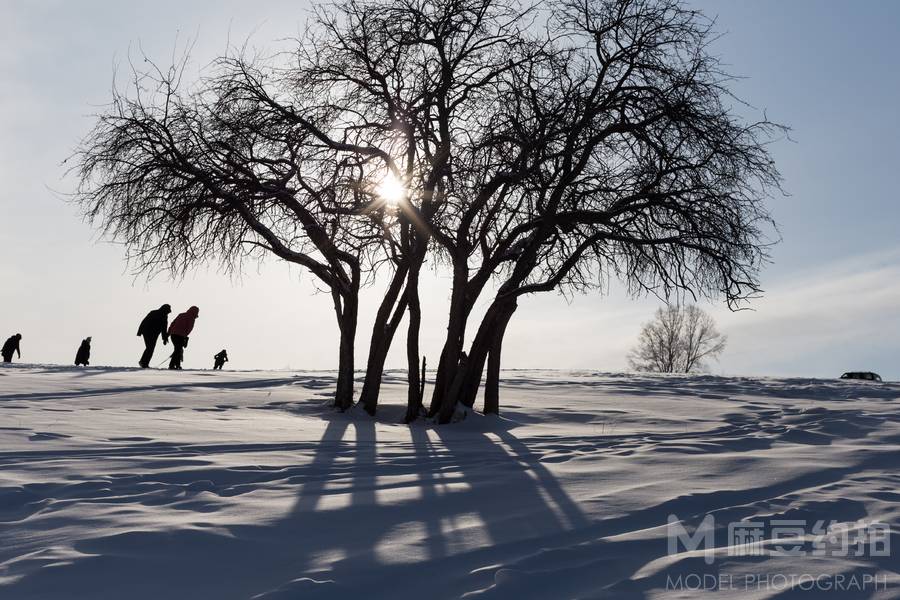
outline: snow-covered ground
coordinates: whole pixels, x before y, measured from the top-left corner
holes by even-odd
[[[109,368],[0,367],[0,599],[318,598],[656,598],[731,597],[894,598],[900,595],[900,434],[900,384],[705,377],[650,377],[583,372],[505,371],[501,419],[474,414],[451,426],[399,425],[406,391],[399,372],[388,375],[379,416],[333,413],[327,406],[334,379],[330,373],[155,371]],[[710,515],[715,522],[714,543],[691,551],[681,540],[670,553],[670,533],[691,532]],[[741,549],[728,525],[739,521],[764,527],[763,544]],[[785,544],[771,540],[784,534],[784,520],[807,524]]]

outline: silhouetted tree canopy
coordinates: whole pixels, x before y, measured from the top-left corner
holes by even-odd
[[[139,270],[182,272],[205,260],[217,260],[234,269],[248,256],[272,255],[307,268],[332,295],[341,338],[337,407],[346,408],[353,400],[353,362],[359,287],[385,268],[387,285],[375,319],[360,402],[375,412],[385,357],[402,320],[408,315],[409,422],[423,411],[419,370],[419,272],[427,262],[447,270],[452,278],[446,336],[428,412],[447,422],[457,402],[473,404],[487,364],[486,412],[497,412],[501,341],[522,296],[543,291],[588,291],[617,278],[635,294],[720,296],[733,308],[760,293],[759,274],[773,226],[764,201],[781,182],[766,145],[783,128],[766,120],[744,122],[735,107],[744,106],[728,91],[731,80],[709,48],[714,36],[710,19],[677,0],[558,0],[530,3],[507,0],[345,0],[319,6],[291,52],[270,57],[250,56],[240,49],[218,59],[200,82],[182,82],[183,64],[136,74],[127,90],[118,92],[76,155],[81,182],[77,197],[88,217],[125,247]],[[475,305],[492,283],[496,290],[461,366],[466,330]],[[383,192],[389,182],[399,191],[393,199]]]

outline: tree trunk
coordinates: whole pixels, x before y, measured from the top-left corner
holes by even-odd
[[[480,385],[483,372],[489,354],[496,354],[491,359],[496,361],[494,379],[499,380],[499,362],[500,348],[507,325],[517,307],[517,300],[513,299],[495,300],[488,310],[473,341],[467,363],[466,373],[461,387],[459,401],[470,408],[474,405]],[[493,392],[496,398],[497,393],[496,388]]]
[[[342,411],[352,407],[354,387],[354,346],[358,315],[358,288],[343,297],[333,293],[340,332],[339,363],[334,406]]]
[[[429,417],[441,413],[441,420],[451,417],[457,399],[448,397],[448,390],[454,379],[463,345],[467,318],[468,313],[465,294],[468,280],[467,266],[464,260],[454,262],[454,273],[447,329],[447,335],[436,375],[433,394],[429,411]]]
[[[462,352],[460,361],[453,380],[449,386],[446,399],[439,416],[439,424],[445,424],[451,422],[457,403],[455,399],[460,397],[464,380],[465,373],[467,372],[466,365],[467,359]],[[444,409],[449,406],[449,411]]]
[[[405,310],[406,294],[400,300],[398,306],[398,298],[408,271],[408,266],[404,265],[396,270],[378,310],[373,327],[364,381],[359,402],[370,415],[375,414],[382,381],[384,366],[394,335]],[[392,310],[395,317],[391,320]],[[399,312],[400,318],[396,317]]]
[[[442,351],[438,360],[431,400],[427,416],[432,417],[436,415],[440,408],[440,402],[443,398],[443,394],[438,394],[437,390],[439,386],[443,384],[446,378],[446,370],[444,367],[445,359],[448,351],[449,339],[446,339]]]
[[[456,379],[464,340],[465,318],[464,314],[451,314],[450,323],[448,327],[448,335],[442,355],[443,360],[439,368],[438,376],[443,376],[440,381],[436,378],[432,400],[431,413],[437,412],[440,423],[448,423],[452,417],[458,398],[451,391],[453,383]]]
[[[419,374],[419,341],[421,318],[421,310],[418,289],[419,268],[421,263],[417,263],[410,269],[407,286],[407,294],[409,317],[407,344],[408,378],[408,405],[404,423],[410,423],[418,417],[422,404]]]
[[[426,378],[427,368],[426,370],[427,362],[426,358],[423,354],[421,362],[421,375],[420,380],[419,399],[419,403],[421,407],[423,401],[426,382]]]
[[[484,414],[495,414],[499,415],[499,379],[500,371],[502,346],[507,326],[515,310],[515,304],[496,329],[494,335],[488,358],[484,397]]]

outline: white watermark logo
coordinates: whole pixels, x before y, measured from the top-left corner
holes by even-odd
[[[713,564],[715,556],[715,520],[713,515],[707,515],[695,529],[694,533],[689,533],[677,516],[669,514],[668,521],[668,555],[701,550],[704,552],[704,561],[708,564]]]
[[[702,553],[705,565],[713,565],[717,557],[753,556],[802,557],[891,557],[891,530],[887,523],[868,521],[847,522],[793,519],[761,519],[736,521],[718,526],[713,515],[707,515],[693,525],[688,525],[675,514],[668,516],[667,534],[669,555],[688,553]],[[797,589],[823,591],[872,590],[887,589],[887,576],[874,574],[827,574],[805,573],[747,574],[739,576],[702,572],[667,576],[666,589],[691,591],[764,590]]]
[[[837,591],[843,592],[852,591],[872,591],[887,590],[888,586],[887,575],[867,574],[821,574],[799,573],[755,574],[734,575],[728,574],[691,574],[667,575],[666,589],[691,592],[726,591],[781,591],[791,589],[822,592]]]
[[[820,556],[843,557],[890,557],[890,525],[881,522],[859,521],[852,523],[818,520],[814,521],[779,519],[728,522],[724,543],[718,544],[716,538],[717,532],[722,535],[713,515],[707,515],[690,531],[677,515],[671,514],[668,518],[668,555],[686,552],[703,552],[705,564],[713,564],[717,552],[724,550],[727,556]]]

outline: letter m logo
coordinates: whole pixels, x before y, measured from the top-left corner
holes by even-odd
[[[715,540],[715,521],[713,515],[707,515],[694,531],[693,535],[688,532],[676,515],[670,514],[668,518],[667,532],[668,542],[668,552],[670,556],[683,552],[704,551],[704,560],[706,564],[712,564],[714,560]]]

